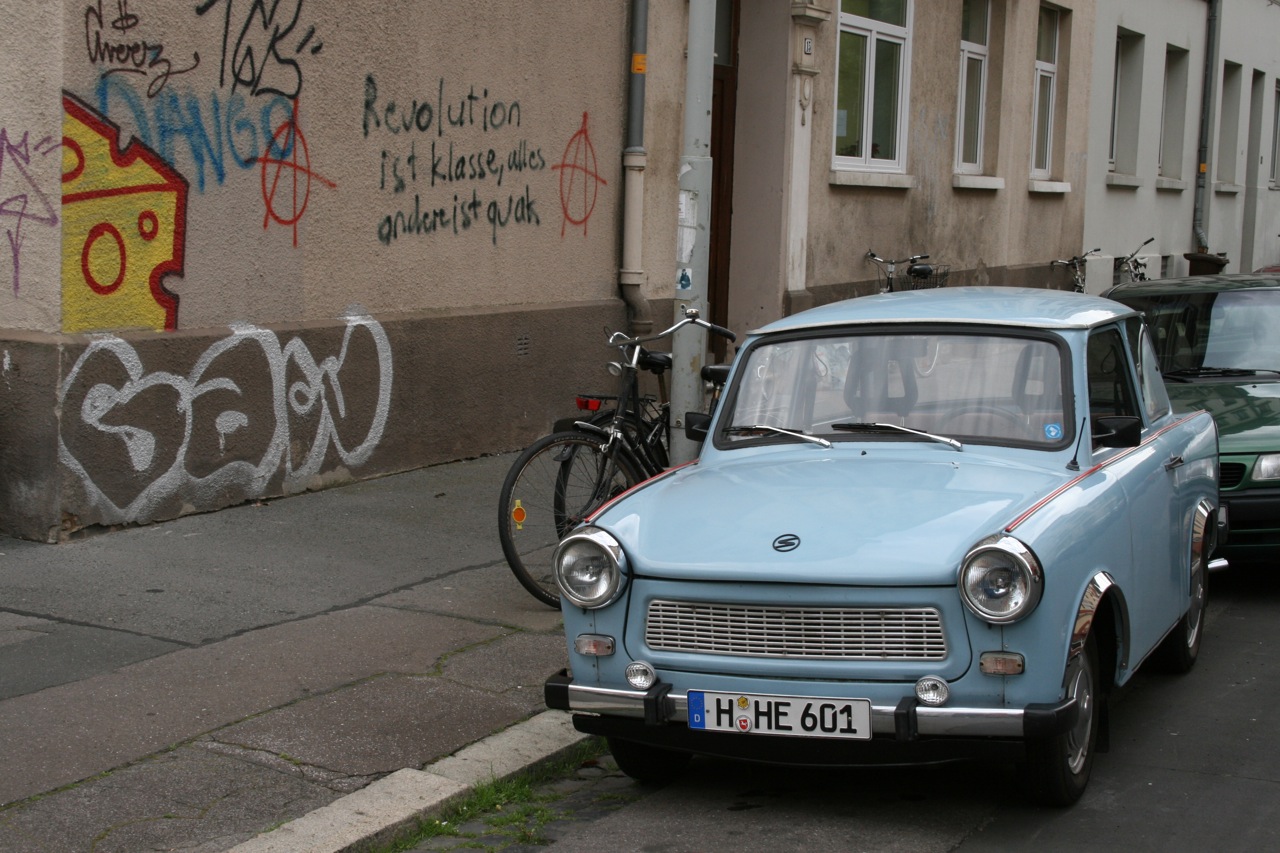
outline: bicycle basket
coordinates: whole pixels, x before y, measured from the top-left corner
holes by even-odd
[[[950,269],[949,264],[926,264],[922,263],[913,265],[909,268],[906,287],[913,290],[918,289],[939,288],[946,287]]]

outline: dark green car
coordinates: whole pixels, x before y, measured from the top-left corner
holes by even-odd
[[[1224,554],[1232,564],[1273,559],[1280,551],[1280,274],[1258,273],[1185,277],[1126,283],[1112,288],[1106,296],[1142,311],[1150,328],[1168,392],[1176,410],[1208,409],[1217,422],[1220,438],[1220,494],[1229,529]]]

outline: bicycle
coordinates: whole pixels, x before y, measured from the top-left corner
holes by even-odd
[[[949,276],[949,265],[919,263],[931,257],[927,254],[921,254],[898,260],[890,260],[879,257],[870,249],[865,256],[865,260],[875,263],[878,273],[881,293],[894,292],[894,285],[898,264],[908,264],[906,274],[909,280],[905,289],[919,289],[945,287]]]
[[[1087,258],[1100,252],[1100,248],[1094,248],[1084,253],[1065,260],[1060,259],[1051,261],[1049,265],[1051,269],[1059,265],[1067,267],[1071,270],[1074,292],[1085,293],[1085,275],[1084,271]]]
[[[554,580],[552,556],[561,539],[611,499],[666,469],[668,462],[666,450],[670,428],[669,403],[665,398],[665,385],[660,382],[660,397],[655,400],[638,395],[639,374],[644,369],[662,376],[671,365],[670,354],[650,352],[643,344],[667,338],[686,325],[697,325],[733,341],[734,333],[701,319],[697,310],[685,308],[683,318],[670,328],[653,336],[631,338],[618,331],[609,336],[607,343],[620,349],[623,359],[609,364],[610,372],[619,379],[618,395],[611,397],[579,395],[578,406],[585,411],[595,410],[589,418],[557,423],[558,430],[539,439],[523,451],[507,473],[499,497],[499,538],[510,569],[525,589],[548,606],[559,607],[560,594]],[[727,372],[725,366],[707,365],[701,373],[706,382],[722,385]],[[614,403],[612,409],[603,409],[606,401]]]
[[[1138,253],[1149,244],[1155,240],[1153,236],[1144,242],[1132,253],[1125,258],[1116,260],[1114,268],[1117,274],[1117,284],[1122,282],[1119,273],[1124,273],[1129,281],[1148,281],[1146,273],[1147,262],[1138,258]]]

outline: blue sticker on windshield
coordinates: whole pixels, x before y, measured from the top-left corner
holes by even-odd
[[[1047,440],[1057,440],[1063,438],[1063,431],[1061,425],[1056,423],[1051,423],[1044,426],[1044,433]]]

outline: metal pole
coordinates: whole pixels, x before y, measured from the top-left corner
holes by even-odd
[[[682,156],[680,161],[676,269],[674,273],[675,317],[680,318],[682,305],[695,308],[705,316],[707,312],[712,176],[710,149],[711,117],[713,89],[716,0],[689,0],[685,100]],[[700,374],[705,354],[705,330],[691,325],[676,333],[672,348],[673,358],[671,401],[671,461],[679,465],[696,457],[697,446],[683,435],[686,412],[700,410],[705,402]]]

